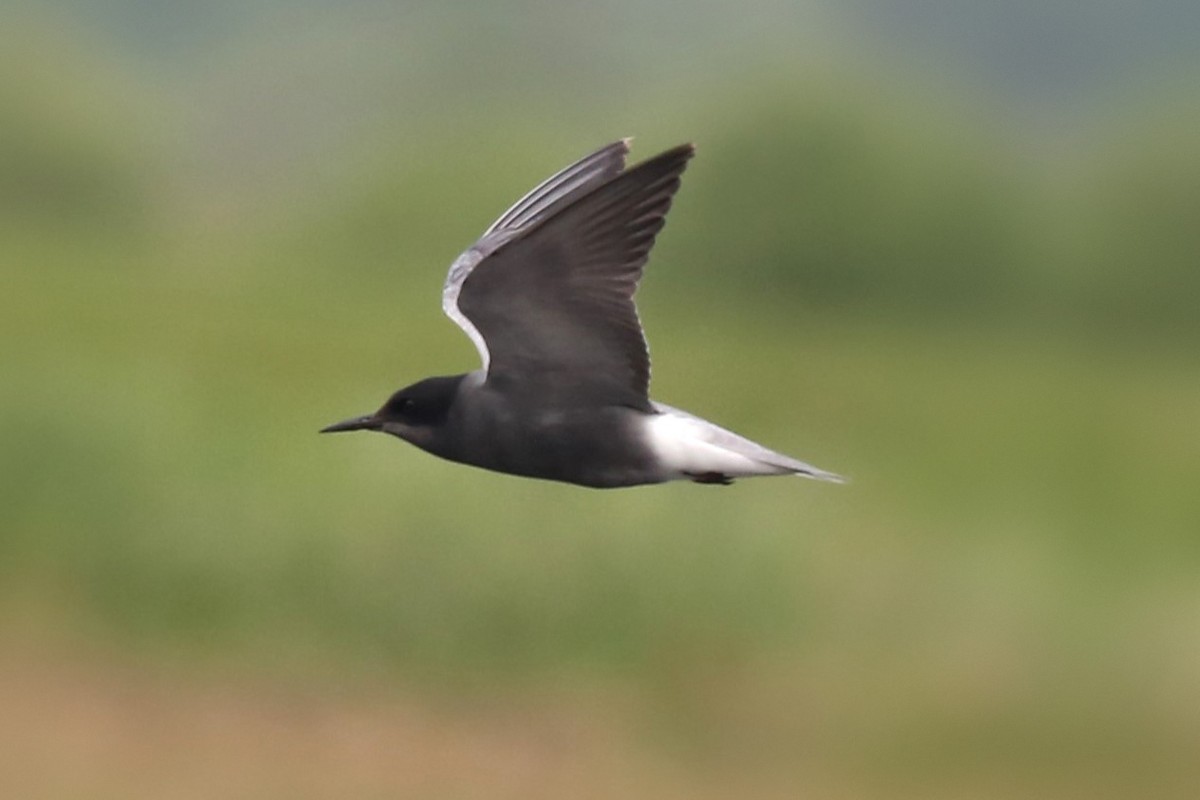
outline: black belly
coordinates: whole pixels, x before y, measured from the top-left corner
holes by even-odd
[[[438,453],[452,459],[499,472],[602,488],[611,488],[661,482],[665,479],[640,435],[640,420],[642,412],[621,407],[607,407],[594,409],[538,410],[520,416],[502,412],[467,421],[460,427],[465,437],[448,453]]]

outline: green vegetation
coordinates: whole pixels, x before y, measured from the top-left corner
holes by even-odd
[[[689,133],[677,119],[708,132],[650,268],[641,301],[656,362],[655,395],[852,478],[845,488],[789,480],[747,481],[727,490],[681,485],[606,493],[514,479],[443,463],[383,437],[317,438],[319,426],[373,406],[413,377],[472,369],[475,353],[436,304],[445,265],[499,210],[538,177],[597,142],[581,117],[538,132],[523,118],[497,119],[485,138],[436,114],[387,145],[365,144],[255,200],[253,212],[222,216],[218,194],[173,169],[171,137],[135,116],[124,127],[78,123],[79,95],[46,87],[32,106],[6,105],[0,152],[0,324],[0,619],[36,612],[83,639],[114,640],[139,650],[284,669],[380,670],[436,692],[595,680],[630,687],[703,752],[736,746],[765,761],[820,721],[826,733],[812,755],[878,776],[974,775],[988,764],[1012,780],[1098,769],[1168,782],[1190,768],[1169,759],[1200,746],[1195,694],[1200,442],[1193,430],[1200,401],[1199,140],[1173,119],[1052,166],[1001,144],[977,111],[949,102],[911,109],[902,86],[878,87],[816,73],[799,81],[763,82],[761,93],[697,94],[648,126],[660,145]]]

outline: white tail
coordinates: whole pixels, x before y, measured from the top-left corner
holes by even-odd
[[[654,401],[657,415],[646,418],[647,442],[670,479],[693,479],[697,476],[718,475],[730,478],[770,475],[792,474],[834,482],[845,482],[841,477],[767,448],[687,412]]]

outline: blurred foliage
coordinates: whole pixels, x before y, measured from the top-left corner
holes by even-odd
[[[748,98],[721,98],[711,108],[726,121],[715,141],[706,143],[712,161],[692,221],[689,261],[708,266],[709,278],[765,294],[781,293],[809,307],[891,307],[920,312],[971,314],[1011,302],[1022,280],[1020,210],[1016,163],[984,133],[944,108],[916,108],[895,87],[813,79],[762,81]]]
[[[1083,180],[1084,229],[1074,233],[1080,246],[1074,256],[1083,262],[1081,286],[1072,287],[1091,302],[1098,317],[1126,334],[1150,329],[1185,335],[1192,343],[1200,320],[1196,302],[1200,295],[1200,227],[1196,223],[1200,194],[1200,104],[1155,110],[1133,130],[1126,130],[1094,158],[1093,171]]]
[[[151,212],[155,158],[147,143],[155,138],[135,99],[110,68],[91,57],[71,37],[53,34],[40,27],[28,31],[18,27],[0,33],[0,160],[0,222],[7,238],[25,238],[31,232],[47,240],[71,236],[123,233],[144,228]]]
[[[281,615],[369,647],[390,640],[400,660],[483,658],[577,659],[595,645],[620,661],[638,658],[681,619],[704,618],[713,635],[761,643],[757,625],[792,629],[805,615],[771,622],[769,609],[794,607],[802,590],[786,573],[756,582],[764,597],[743,596],[739,578],[722,595],[719,574],[745,543],[715,535],[679,591],[698,593],[687,601],[638,600],[629,568],[657,575],[666,565],[640,552],[602,569],[612,531],[610,500],[566,494],[564,503],[607,508],[592,535],[584,524],[563,586],[496,574],[478,597],[452,581],[468,554],[540,542],[564,512],[554,504],[533,520],[524,512],[493,532],[471,506],[457,523],[436,486],[461,482],[456,469],[430,462],[399,480],[404,507],[353,511],[337,490],[313,497],[309,459],[351,458],[326,441],[296,442],[340,396],[375,400],[414,375],[469,367],[471,354],[434,303],[441,267],[523,186],[572,154],[552,158],[520,119],[496,121],[486,146],[462,129],[431,140],[420,125],[399,157],[394,144],[321,173],[325,188],[299,204],[286,194],[261,219],[201,233],[175,220],[176,238],[148,239],[137,252],[80,233],[143,226],[174,205],[169,182],[149,178],[167,141],[153,142],[130,100],[61,42],[62,51],[22,48],[5,55],[24,69],[3,71],[7,136],[0,143],[6,227],[36,232],[8,243],[5,529],[5,568],[15,575],[37,563],[113,622],[185,635],[266,624],[261,594],[285,605]],[[1112,325],[1120,336],[1197,331],[1194,209],[1200,192],[1200,150],[1186,119],[1146,128],[1041,187],[1033,165],[994,140],[971,110],[946,103],[907,104],[897,86],[814,72],[796,80],[762,79],[753,93],[706,98],[695,106],[715,120],[651,271],[651,339],[664,358],[658,384],[680,398],[710,403],[716,415],[783,429],[783,417],[830,420],[835,432],[809,437],[831,452],[847,451],[852,474],[897,473],[884,482],[918,519],[934,511],[948,529],[994,504],[994,513],[1048,481],[1047,518],[1020,524],[1120,538],[1142,513],[1163,513],[1155,527],[1165,537],[1176,525],[1120,473],[1136,438],[1119,447],[1122,382],[1089,377],[1106,359],[1086,354],[1081,373],[1059,374],[1074,357],[1035,339],[1063,328],[1045,324],[1046,311],[1086,332]],[[635,499],[623,505],[632,527],[654,530],[658,559],[702,541],[695,512]],[[365,579],[351,543],[362,534],[398,555],[428,544],[446,560],[444,581],[421,559],[411,582],[396,577],[394,559],[377,584]],[[394,461],[412,457],[374,440],[382,455],[347,485],[395,486]],[[1169,370],[1138,376],[1136,406],[1173,394]],[[469,481],[541,498],[563,491],[472,474]],[[766,533],[769,563],[797,563],[796,545]],[[735,505],[730,517],[789,515],[792,495],[775,493],[776,513]],[[766,381],[784,402],[739,393],[739,387]],[[1181,529],[1194,519],[1182,485],[1175,500]],[[535,638],[509,652],[506,623]],[[557,618],[526,592],[561,598]],[[704,335],[706,314],[720,321],[721,341]],[[852,489],[827,502],[850,514]],[[1081,468],[1078,505],[1064,483]],[[444,601],[439,624],[420,616]],[[330,540],[329,529],[367,532]],[[792,335],[768,345],[777,324]],[[797,363],[795,376],[765,367]],[[883,348],[896,335],[910,344]]]
[[[0,81],[0,278],[0,620],[34,614],[78,634],[143,648],[292,669],[298,664],[378,665],[428,687],[537,683],[575,675],[620,679],[652,698],[681,737],[709,735],[752,761],[807,736],[820,756],[899,777],[993,761],[1036,772],[1052,761],[1073,775],[1100,765],[1135,770],[1200,743],[1195,691],[1200,443],[1191,431],[1200,394],[1200,271],[1200,141],[1179,97],[1137,129],[1112,130],[1059,159],[1016,147],[981,104],[795,65],[769,76],[696,88],[666,111],[648,95],[601,99],[582,116],[544,121],[485,97],[486,126],[454,107],[382,122],[308,163],[282,142],[287,179],[212,185],[182,111],[123,73],[101,70],[71,44],[6,50]],[[509,202],[546,174],[605,139],[590,121],[609,112],[673,139],[705,132],[640,298],[655,357],[655,395],[853,478],[847,488],[762,480],[719,491],[685,484],[608,494],[498,476],[438,461],[383,437],[317,438],[321,425],[372,408],[394,388],[423,375],[472,369],[475,354],[437,307],[443,267]]]

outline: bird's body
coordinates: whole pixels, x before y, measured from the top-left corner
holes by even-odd
[[[442,458],[505,473],[604,488],[656,483],[678,479],[725,484],[740,476],[792,474],[837,481],[837,476],[768,449],[702,419],[649,399],[649,357],[632,296],[693,147],[682,145],[624,171],[628,142],[620,141],[594,152],[542,183],[499,218],[450,268],[443,293],[443,309],[469,335],[479,351],[484,366],[468,374],[427,379],[397,392],[376,413],[329,426],[324,432],[369,429],[390,433]]]
[[[515,475],[562,480],[587,486],[622,486],[656,482],[640,463],[637,427],[642,412],[620,406],[563,406],[548,402],[524,403],[520,393],[513,395],[488,382],[481,370],[467,374],[430,380],[454,382],[444,424],[424,431],[436,431],[424,437],[419,430],[409,441],[432,454],[453,461]]]

